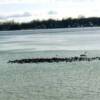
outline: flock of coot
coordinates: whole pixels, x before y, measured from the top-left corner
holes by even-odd
[[[44,62],[50,63],[57,62],[55,63],[62,62],[71,62],[69,63],[74,62],[87,61],[100,60],[100,57],[88,57],[84,54],[80,55],[78,58],[78,56],[72,57],[58,58],[60,57],[45,58],[33,58],[25,59],[21,59],[17,60],[19,59],[13,60],[9,60],[8,63],[17,63],[21,64],[28,63],[46,63]]]

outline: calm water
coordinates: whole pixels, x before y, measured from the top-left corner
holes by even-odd
[[[26,51],[29,50],[35,51],[46,50],[97,50],[99,49],[100,51],[100,28],[79,28],[77,29],[61,29],[45,30],[41,30],[19,31],[14,31],[10,32],[4,31],[6,32],[0,32],[0,51],[17,50],[17,51],[22,50],[22,49]]]
[[[69,56],[78,56],[85,51],[88,51],[87,55],[90,56],[100,56],[100,28],[78,28],[74,29],[68,28],[70,29],[66,29],[38,30],[32,30],[24,31],[26,30],[16,31],[6,31],[0,32],[0,100],[54,100],[99,100],[100,96],[100,61],[86,62],[64,63],[54,63],[26,64],[21,65],[19,64],[9,64],[6,62],[10,59],[19,59],[23,58],[40,57],[51,57],[58,56],[62,57]]]

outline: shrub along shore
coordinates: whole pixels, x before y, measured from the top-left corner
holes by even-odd
[[[21,30],[25,29],[23,30],[32,29],[45,29],[60,28],[68,28],[83,27],[100,27],[100,17],[91,17],[87,18],[83,17],[77,18],[72,18],[70,17],[65,19],[59,20],[50,19],[46,20],[34,20],[30,22],[25,23],[25,22],[20,23],[12,21],[6,22],[0,22],[0,31],[11,30]]]

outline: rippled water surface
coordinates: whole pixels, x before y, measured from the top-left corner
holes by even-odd
[[[7,64],[8,60],[25,58],[40,57],[52,57],[56,56],[60,57],[73,56],[78,56],[86,51],[87,51],[87,56],[91,57],[94,56],[100,56],[100,28],[79,28],[73,29],[75,28],[67,29],[55,29],[49,30],[51,29],[41,30],[30,30],[24,31],[26,30],[16,31],[1,31],[0,34],[0,100],[99,100],[100,96],[100,61],[84,62],[62,63],[48,63],[28,64]]]

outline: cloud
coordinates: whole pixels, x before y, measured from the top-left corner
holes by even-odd
[[[22,14],[15,14],[7,16],[5,17],[10,18],[15,18],[24,17],[28,17],[32,16],[29,12],[25,12]]]
[[[100,0],[0,0],[0,14],[1,14],[0,18],[1,20],[5,20],[8,19],[6,20],[12,19],[20,21],[18,20],[20,19],[26,21],[26,19],[31,20],[31,18],[34,19],[47,19],[53,17],[51,18],[56,18],[60,19],[67,16],[68,17],[77,17],[77,16],[82,14],[83,15],[87,17],[90,16],[100,16],[100,7],[99,3],[100,5]],[[29,12],[26,12],[27,11]]]
[[[93,1],[100,1],[98,0],[54,0],[57,1],[65,1],[66,2],[70,1],[73,2],[71,1],[76,2],[82,2]]]
[[[12,0],[0,0],[0,4],[6,4],[13,3],[17,3],[19,1],[15,0],[16,1]]]
[[[48,15],[57,15],[57,12],[55,11],[50,11],[49,10]]]
[[[51,0],[0,0],[0,4],[6,4],[19,3],[45,3]]]
[[[0,20],[5,20],[6,18],[4,16],[0,16]]]
[[[22,14],[18,14],[6,15],[6,16],[4,15],[0,15],[0,20],[4,20],[12,18],[17,18],[28,17],[32,16],[29,12],[25,12]]]

